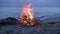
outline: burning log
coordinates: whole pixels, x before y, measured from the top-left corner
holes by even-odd
[[[27,4],[23,9],[23,13],[21,15],[20,13],[21,23],[25,26],[34,26],[38,24],[39,20],[35,18],[34,17],[33,12],[33,8],[31,8],[31,3]]]
[[[21,23],[25,26],[31,26],[32,27],[38,25],[40,21],[37,19],[36,18],[32,19],[27,19],[25,15],[24,17],[25,18],[21,20]]]

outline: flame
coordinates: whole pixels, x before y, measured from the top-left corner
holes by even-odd
[[[30,3],[28,4],[27,5],[23,7],[22,12],[22,14],[20,14],[20,17],[23,23],[29,23],[26,21],[32,22],[31,25],[35,24],[33,22],[34,17],[33,12],[33,8],[30,6],[33,4]],[[27,24],[28,26],[30,25],[28,24]]]
[[[33,8],[31,8],[31,3],[28,4],[28,5],[23,8],[23,12],[28,18],[33,19],[33,12],[32,14]]]

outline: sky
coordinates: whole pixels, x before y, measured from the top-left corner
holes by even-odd
[[[60,7],[60,0],[0,0],[0,7],[21,7],[26,4],[31,3],[33,3],[31,4],[35,7]]]

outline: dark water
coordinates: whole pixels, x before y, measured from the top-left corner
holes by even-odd
[[[60,16],[60,7],[34,7],[34,13],[35,17],[37,17],[46,16],[43,18],[48,18],[53,17]],[[1,7],[0,10],[0,19],[2,19],[8,17],[14,17],[18,19],[19,17],[19,15],[22,11],[22,7]]]

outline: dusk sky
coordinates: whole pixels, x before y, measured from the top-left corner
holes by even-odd
[[[21,7],[27,3],[32,3],[34,7],[60,7],[60,0],[0,0],[0,7]]]

